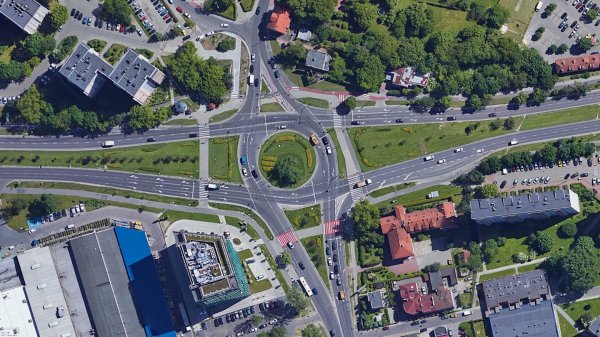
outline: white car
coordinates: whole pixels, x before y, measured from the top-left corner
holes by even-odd
[[[485,150],[482,148],[478,149],[477,148],[477,153],[483,153]]]
[[[328,155],[332,154],[332,150],[331,147],[327,146],[326,149],[326,154],[328,154]]]
[[[242,167],[242,172],[244,176],[247,176],[248,175],[247,170],[245,167]]]
[[[261,274],[256,276],[256,280],[260,280],[264,278],[264,275]]]
[[[437,164],[441,164],[446,163],[446,159],[441,159],[437,161]]]
[[[271,325],[275,324],[275,322],[276,324],[278,320],[274,318],[275,319],[270,320],[268,323]]]
[[[221,26],[219,27],[227,28],[228,26],[228,24],[227,23],[223,23],[219,25]]]
[[[455,153],[462,152],[465,150],[461,147],[460,148],[456,148],[454,151]]]
[[[206,37],[214,35],[216,33],[214,31],[210,31],[206,33],[205,36],[208,36]]]
[[[137,34],[140,36],[142,36],[142,31],[139,27],[137,30]]]
[[[332,264],[332,258],[330,257],[328,257],[327,260],[328,265],[331,266]]]
[[[251,62],[255,62],[255,54],[253,54],[255,53],[251,54]]]
[[[189,18],[191,18],[191,15],[190,14],[186,12],[187,13],[182,14],[186,17]]]
[[[283,130],[281,129],[285,129],[288,127],[285,125],[281,125],[277,127],[278,129]]]
[[[334,273],[332,272],[330,272],[330,280],[333,280],[334,278]]]
[[[259,329],[255,327],[252,328],[248,331],[253,332],[255,332]]]

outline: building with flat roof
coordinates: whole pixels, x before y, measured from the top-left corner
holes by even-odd
[[[4,336],[31,337],[37,337],[39,336],[36,330],[31,312],[29,306],[28,300],[25,294],[24,287],[20,286],[7,290],[0,291],[0,336],[3,333],[8,333]]]
[[[454,300],[452,293],[448,288],[442,287],[434,289],[430,293],[426,294],[420,293],[417,282],[400,285],[399,289],[402,302],[402,307],[405,313],[413,316],[418,315],[428,315],[452,309],[455,307]]]
[[[329,71],[330,62],[332,57],[326,52],[322,52],[318,50],[312,49],[308,51],[305,63],[306,66],[315,69],[327,72]]]
[[[411,87],[416,86],[423,87],[427,87],[430,75],[429,73],[419,76],[414,68],[410,67],[402,67],[388,73],[385,78],[392,86],[401,87]]]
[[[37,31],[42,22],[49,11],[34,0],[0,0],[0,14],[2,15],[18,26],[28,34],[32,34]]]
[[[178,246],[183,267],[187,275],[189,289],[196,303],[208,309],[235,303],[249,296],[250,292],[248,283],[245,276],[242,264],[229,239],[217,234],[179,232],[182,241]]]
[[[552,302],[549,300],[545,300],[538,303],[534,302],[524,305],[516,309],[504,308],[488,317],[492,334],[492,337],[513,337],[517,336],[538,337],[560,337]]]
[[[164,73],[155,67],[144,57],[129,48],[124,55],[114,68],[90,47],[83,43],[80,43],[62,66],[59,71],[66,79],[70,83],[75,86],[90,98],[94,98],[107,81],[112,83],[124,91],[136,102],[140,104],[144,104],[155,89],[161,84],[165,77]]]
[[[580,212],[579,199],[578,195],[569,189],[561,189],[553,191],[538,192],[514,196],[503,197],[484,199],[475,199],[471,201],[471,219],[479,224],[488,225],[499,223],[507,223],[522,222],[528,220],[549,218],[550,217],[568,217],[576,214]]]
[[[448,268],[446,269],[442,269],[435,272],[430,272],[423,277],[426,277],[430,289],[435,289],[446,286],[443,281],[445,277],[447,286],[452,287],[458,283],[456,269],[454,268]]]
[[[369,304],[370,309],[376,311],[374,310],[379,310],[384,308],[386,305],[386,301],[385,296],[382,289],[378,289],[371,292],[367,293],[367,300]]]
[[[54,263],[51,256],[49,247],[40,247],[27,250],[17,256],[18,263],[25,286],[25,291],[33,317],[37,331],[41,337],[69,336],[76,336],[71,318],[71,314],[68,308],[59,281],[59,276],[56,271]]]
[[[483,300],[482,306],[487,313],[499,310],[503,307],[519,306],[525,303],[533,302],[541,300],[546,300],[550,298],[550,290],[544,270],[535,270],[530,272],[498,278],[481,283],[480,287],[483,294]]]

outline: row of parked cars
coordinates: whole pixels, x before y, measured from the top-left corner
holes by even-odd
[[[88,16],[84,16],[83,13],[76,9],[72,7],[70,14],[73,18],[77,20],[82,22],[82,24],[87,26],[91,26],[93,21],[94,27],[99,28],[103,28],[105,24],[103,20],[97,17]],[[127,32],[127,28],[125,24],[119,24],[114,22],[110,22],[106,21],[106,29],[112,31],[117,31],[126,34]]]
[[[214,327],[218,327],[226,323],[232,323],[238,320],[247,318],[252,315],[256,314],[255,306],[251,306],[246,308],[236,311],[214,319],[213,322]],[[262,312],[272,309],[277,308],[278,305],[276,301],[270,302],[259,303],[259,310]],[[246,333],[254,332],[259,329],[263,329],[267,327],[267,324],[261,324],[258,328],[254,327],[248,327],[245,331],[241,331],[236,334],[236,336],[242,336]],[[278,321],[275,317],[267,322],[271,325],[276,324]],[[204,321],[201,325],[203,330],[207,330],[208,328]]]
[[[64,209],[60,211],[43,216],[42,216],[41,220],[42,224],[49,222],[51,222],[56,221],[69,215],[73,217],[78,214],[86,211],[85,206],[83,203],[81,203],[71,207],[67,210],[68,209]]]
[[[20,98],[20,95],[16,96],[12,96],[2,97],[0,95],[0,102],[5,105],[6,104],[9,102],[17,100]]]
[[[150,20],[148,16],[143,10],[140,5],[136,0],[128,0],[128,2],[132,7],[136,16],[138,17],[144,27],[150,35],[154,35],[155,31],[154,25]],[[159,0],[154,0],[153,4],[157,10],[162,7],[162,9],[158,12],[166,11],[164,18],[166,22],[171,22],[172,20],[169,13]],[[137,31],[138,35],[142,36],[142,31],[138,27]]]

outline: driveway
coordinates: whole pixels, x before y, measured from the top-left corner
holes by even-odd
[[[432,237],[432,240],[426,240],[418,242],[414,240],[413,245],[414,251],[418,264],[422,268],[432,264],[438,262],[444,265],[451,259],[451,252],[447,249],[446,239],[443,237]]]

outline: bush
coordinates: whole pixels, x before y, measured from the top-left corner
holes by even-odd
[[[559,229],[559,233],[563,235],[565,237],[574,237],[577,233],[577,228],[576,224],[569,222],[570,223],[563,224]]]
[[[56,49],[51,55],[52,62],[57,63],[63,60],[71,53],[78,42],[78,38],[73,35],[66,37],[61,41]]]
[[[228,37],[227,37],[220,42],[219,43],[216,48],[218,52],[225,52],[236,49],[235,48],[236,42],[234,38]]]

